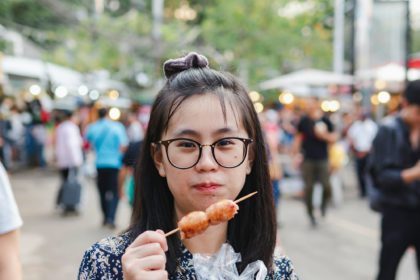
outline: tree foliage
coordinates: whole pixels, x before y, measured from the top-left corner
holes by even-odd
[[[329,68],[331,63],[331,28],[325,25],[325,19],[331,16],[331,9],[320,1],[314,4],[314,9],[307,12],[291,17],[280,16],[278,11],[285,7],[287,1],[272,1],[268,0],[254,1],[224,1],[218,0],[213,7],[206,10],[206,16],[203,25],[203,36],[208,44],[211,44],[222,53],[234,53],[230,63],[233,68],[242,67],[248,65],[251,77],[250,81],[251,85],[262,79],[302,67],[312,67]]]
[[[215,66],[235,72],[247,81],[252,88],[262,80],[303,67],[315,67],[327,69],[331,67],[332,41],[331,19],[333,15],[332,1],[324,0],[291,1],[285,0],[232,0],[228,1],[216,0],[181,0],[165,1],[164,22],[162,29],[162,37],[157,41],[151,36],[153,20],[151,0],[119,0],[119,5],[115,6],[115,0],[105,0],[106,8],[102,14],[95,15],[93,1],[73,0],[1,0],[0,5],[0,24],[17,30],[44,48],[46,59],[85,72],[101,69],[107,69],[120,78],[131,79],[137,72],[144,72],[154,79],[161,77],[161,64],[163,60],[190,50],[198,50],[208,55]],[[311,8],[292,16],[280,14],[291,2],[302,3],[311,2]],[[197,13],[196,18],[189,21],[183,21],[175,17],[176,10],[187,3]],[[119,9],[109,9],[113,5]]]

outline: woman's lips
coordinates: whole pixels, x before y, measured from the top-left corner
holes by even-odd
[[[214,183],[201,183],[193,186],[193,188],[199,191],[207,192],[216,190],[217,189],[222,186],[220,185],[222,184]]]

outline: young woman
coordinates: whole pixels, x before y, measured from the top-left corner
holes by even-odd
[[[163,65],[167,81],[159,93],[154,103],[136,176],[137,183],[131,225],[127,232],[117,237],[107,238],[92,246],[85,254],[79,272],[79,279],[196,279],[191,254],[216,254],[224,243],[230,244],[243,260],[236,265],[240,273],[249,264],[260,259],[268,269],[267,279],[297,279],[290,261],[286,258],[273,256],[276,238],[276,227],[273,200],[264,142],[258,118],[245,88],[232,75],[209,69],[206,57],[191,52],[185,57],[168,61]],[[240,203],[238,214],[230,221],[209,227],[205,232],[190,239],[181,240],[178,234],[165,238],[164,233],[178,227],[176,222],[192,211],[202,211],[212,204],[223,199],[235,199],[255,191],[259,194]]]

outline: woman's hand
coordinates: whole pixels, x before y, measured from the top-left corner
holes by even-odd
[[[144,279],[148,280],[152,279],[161,280],[168,280],[168,274],[165,269],[166,259],[165,251],[168,251],[167,243],[163,231],[158,230],[156,231],[147,231],[138,236],[130,246],[126,250],[122,258],[122,264],[124,279],[129,280],[139,280]]]

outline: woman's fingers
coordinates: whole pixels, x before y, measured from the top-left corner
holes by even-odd
[[[147,244],[132,248],[127,248],[126,252],[125,253],[136,257],[137,258],[142,258],[153,255],[161,255],[165,258],[165,254],[161,247],[162,246],[158,243],[151,243]]]
[[[166,259],[164,256],[160,255],[153,255],[143,258],[142,259],[140,264],[139,262],[139,267],[146,271],[163,270],[165,269]]]
[[[167,279],[168,275],[165,269],[166,261],[166,256],[164,250],[167,250],[167,246],[166,239],[162,231],[146,231],[138,236],[130,246],[126,250],[122,258],[122,263],[124,278],[128,280],[134,279],[138,280],[143,279]]]
[[[168,251],[168,248],[165,236],[164,236],[163,232],[158,230],[159,231],[147,231],[139,235],[129,247],[130,248],[136,247],[144,244],[151,243],[159,243],[164,251]]]

